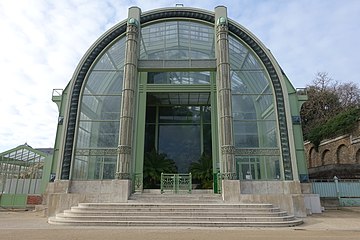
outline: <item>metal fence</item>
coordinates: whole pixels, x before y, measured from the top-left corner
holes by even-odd
[[[169,192],[174,193],[186,192],[191,193],[192,189],[192,177],[191,173],[187,174],[168,174],[162,173],[161,176],[161,193]]]
[[[341,206],[360,206],[360,179],[353,180],[341,179],[334,177],[334,179],[328,180],[312,180],[312,185],[313,193],[319,194],[321,198],[338,198]]]

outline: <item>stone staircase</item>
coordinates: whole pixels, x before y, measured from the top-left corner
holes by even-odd
[[[50,217],[47,221],[51,224],[82,226],[126,226],[169,227],[288,227],[302,224],[302,220],[291,216],[270,204],[255,204],[223,203],[220,195],[210,194],[164,194],[149,193],[145,194],[133,194],[129,199],[128,203],[81,203],[77,206],[58,214],[54,217]]]

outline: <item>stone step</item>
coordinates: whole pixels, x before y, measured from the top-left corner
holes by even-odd
[[[168,193],[160,194],[159,190],[148,190],[143,193],[136,193],[131,195],[127,203],[80,203],[76,206],[59,214],[49,219],[49,223],[67,225],[102,226],[137,226],[160,227],[226,227],[255,226],[293,226],[301,224],[303,220],[300,220],[275,207],[271,204],[255,204],[223,203],[221,195],[212,193],[209,191],[195,191],[191,194],[176,194]]]
[[[86,208],[82,207],[72,207],[71,210],[66,210],[66,212],[82,213],[86,214],[88,212],[105,213],[103,214],[110,213],[115,213],[119,214],[121,213],[132,214],[130,213],[138,214],[136,213],[150,214],[159,213],[157,214],[165,213],[178,214],[187,213],[192,214],[197,213],[201,214],[202,213],[211,213],[218,214],[222,213],[237,214],[272,214],[281,212],[279,208],[220,208],[222,207],[216,208],[195,207],[189,208],[191,207],[184,208],[176,206],[160,208],[161,207],[153,207],[149,206],[147,207],[136,208],[130,207],[131,208],[126,207],[122,208],[104,208],[90,207]]]
[[[293,216],[289,216],[286,212],[281,211],[270,204],[230,204],[222,203],[218,204],[168,203],[80,203],[79,205],[70,209],[58,214],[54,217],[49,218],[48,222],[52,224],[94,226],[134,226],[169,227],[185,226],[188,227],[221,227],[260,226],[276,227],[277,226],[293,226],[301,224],[302,220],[297,219]]]
[[[154,222],[150,221],[78,221],[62,220],[55,218],[49,218],[48,223],[52,224],[74,226],[122,226],[127,227],[131,226],[136,227],[291,227],[299,225],[303,223],[302,220],[298,219],[288,221],[272,222],[267,221],[265,222],[250,222],[252,221],[245,222],[222,222],[196,221],[192,222],[186,221],[172,221],[168,220],[164,221],[158,221]]]
[[[211,211],[206,212],[198,211],[168,211],[127,211],[129,212],[123,211],[105,211],[89,210],[83,211],[65,210],[64,213],[65,216],[97,216],[101,213],[101,216],[157,216],[185,216],[189,217],[196,216],[210,216],[221,217],[244,216],[249,216],[270,217],[275,217],[286,216],[288,212],[282,211],[266,212],[260,211],[256,211],[250,212],[252,211],[234,212],[225,212],[221,211],[217,212]]]
[[[150,208],[154,209],[159,208],[163,209],[168,208],[174,209],[178,208],[183,209],[203,209],[201,208],[208,209],[263,209],[267,210],[268,209],[275,209],[272,204],[225,204],[227,203],[218,204],[188,203],[80,203],[76,208],[85,208],[108,209],[133,209]]]
[[[57,217],[58,220],[83,221],[96,221],[100,222],[107,221],[107,222],[112,221],[146,221],[155,223],[159,222],[168,221],[174,221],[176,222],[181,221],[188,221],[189,223],[201,221],[199,222],[273,222],[290,221],[294,220],[294,216],[283,216],[279,217],[271,216],[273,217],[250,216],[235,216],[237,217],[231,216],[226,216],[222,217],[210,216],[204,217],[195,215],[191,216],[113,216],[95,215],[85,216],[81,215],[75,216],[69,216],[65,214],[58,214]]]

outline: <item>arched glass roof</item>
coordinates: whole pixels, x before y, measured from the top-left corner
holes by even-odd
[[[178,60],[185,59],[211,59],[215,58],[214,45],[214,29],[212,26],[202,23],[182,20],[176,21],[170,20],[172,21],[166,21],[155,23],[141,28],[141,36],[140,59],[155,59],[170,60],[174,59]]]

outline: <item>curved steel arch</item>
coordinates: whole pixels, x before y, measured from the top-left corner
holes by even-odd
[[[71,98],[68,121],[66,133],[64,152],[61,173],[61,179],[69,179],[70,172],[75,130],[80,93],[86,75],[98,55],[115,39],[126,32],[126,21],[103,35],[102,40],[95,46],[89,50],[88,55],[83,62],[75,76],[74,84],[71,93]],[[281,87],[280,78],[277,73],[274,65],[269,57],[259,44],[243,29],[230,19],[229,24],[229,31],[247,44],[253,50],[263,63],[270,77],[275,92],[279,126],[282,157],[285,169],[292,169],[291,164],[288,133],[283,92]],[[160,9],[146,12],[141,15],[140,23],[145,24],[156,20],[176,18],[185,18],[199,20],[215,24],[215,18],[214,14],[200,9],[172,8]],[[288,175],[285,174],[285,180],[292,180],[292,172]]]

